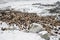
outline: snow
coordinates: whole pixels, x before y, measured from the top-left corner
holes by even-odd
[[[41,0],[35,1],[37,0],[33,1],[35,0],[32,1],[15,1],[9,2],[9,1],[6,3],[0,4],[0,8],[3,9],[8,8],[6,7],[11,8],[12,8],[19,11],[27,12],[31,12],[32,14],[32,12],[36,13],[40,13],[43,12],[44,9],[53,8],[51,7],[44,7],[41,9],[42,8],[37,8],[41,6],[33,5],[31,4],[37,3],[48,4],[52,4],[56,2],[57,1],[59,0],[52,0],[54,1],[50,0],[47,0],[43,1],[45,0]],[[38,7],[35,7],[36,6]]]
[[[9,28],[13,29],[13,28],[17,30],[18,29],[20,28],[15,24],[10,25],[5,22],[0,22],[0,28]]]
[[[29,33],[23,31],[19,31],[18,26],[16,26],[16,24],[14,24],[14,26],[12,24],[11,27],[7,23],[4,22],[2,22],[2,24],[0,24],[0,40],[45,40],[45,39],[48,39],[48,37],[50,37],[50,40],[55,40],[55,39],[58,40],[60,38],[60,35],[57,35],[57,36],[49,36],[47,31],[40,31],[39,33],[33,33],[33,32],[29,32]],[[5,31],[3,31],[1,30],[2,26],[3,28],[11,28],[11,27],[13,28],[14,27],[14,28],[17,28],[18,30],[15,29],[15,30],[5,30]],[[39,24],[36,23],[33,23],[33,24],[39,25]],[[40,25],[40,26],[42,26]],[[0,22],[1,23],[1,22]],[[46,36],[46,37],[45,37]]]
[[[41,35],[44,35],[49,33],[46,31],[42,31],[38,33]]]
[[[59,40],[59,38],[60,36],[50,36],[50,40]]]
[[[46,40],[42,38],[41,39],[40,35],[39,35],[35,33],[28,33],[21,31],[19,31],[19,30],[18,26],[17,27],[15,23],[13,26],[13,23],[10,27],[7,23],[3,22],[0,22],[0,40]],[[16,29],[13,30],[8,30],[2,31],[1,28],[16,28]],[[18,30],[15,30],[17,29],[18,29]],[[38,25],[38,24],[37,23],[37,25]]]
[[[50,0],[35,0],[31,1],[33,0],[25,1],[24,0],[22,1],[18,0],[20,1],[8,0],[2,0],[0,1],[1,5],[0,3],[0,9],[4,10],[5,9],[13,9],[19,11],[33,13],[31,12],[36,13],[38,14],[36,15],[43,16],[53,16],[57,14],[51,14],[46,10],[44,9],[48,9],[53,8],[55,7],[48,7],[37,5],[33,5],[31,4],[37,3],[48,4],[52,4],[58,1],[60,1],[60,0],[52,0],[54,1]],[[16,24],[9,26],[7,23],[3,22],[2,21],[2,25],[0,21],[0,23],[0,29],[3,27],[4,28],[14,28],[18,29],[18,30],[10,30],[4,31],[0,30],[0,35],[0,40],[46,40],[40,36],[42,35],[42,36],[48,33],[46,32],[48,31],[42,31],[38,33],[41,35],[39,35],[36,33],[28,33],[20,31],[17,31],[19,30],[18,25],[17,27]],[[59,40],[60,36],[60,35],[56,36],[50,36],[50,40]],[[52,31],[54,31],[53,29]],[[59,30],[59,32],[60,32],[60,31]]]
[[[19,31],[15,31],[17,30],[13,31],[6,31],[2,33],[0,33],[0,40],[45,40],[38,35],[33,33],[27,33]]]
[[[13,27],[13,23],[10,27],[7,23],[3,22],[0,22],[1,23],[0,26],[0,40],[41,40],[39,39],[43,40],[45,40],[38,35],[39,34],[33,33],[27,33],[22,31],[16,30],[17,29],[19,29],[18,26],[17,27],[15,23]],[[17,28],[15,30],[7,30],[3,31],[1,30],[2,26],[4,28]]]
[[[8,28],[8,26],[4,21],[1,26],[1,24],[0,23],[0,28],[3,27],[4,28]]]
[[[28,0],[22,0],[24,1],[20,0],[15,1],[17,0],[13,1],[15,0],[8,1],[10,0],[5,0],[5,1],[7,3],[4,3],[0,4],[0,9],[4,10],[5,9],[13,9],[19,11],[32,13],[37,13],[37,15],[42,16],[51,16],[51,14],[46,10],[44,9],[50,9],[55,7],[56,6],[52,7],[48,7],[37,5],[31,5],[36,3],[49,4],[53,4],[58,1],[60,1],[60,0],[52,0],[54,1],[50,0],[44,0],[46,1],[42,0],[30,0],[26,1]],[[4,1],[4,0],[1,0],[3,1]],[[54,13],[53,15],[55,15]],[[41,14],[42,13],[44,14]]]
[[[9,2],[4,4],[0,4],[0,8],[3,9],[8,8],[12,8],[19,11],[19,10],[23,12],[30,12],[30,13],[34,12],[35,13],[40,11],[41,10],[43,9],[39,9],[35,7],[34,8],[32,4],[34,3],[38,3],[34,1],[27,2],[25,1],[20,2],[22,1],[19,2]],[[12,3],[12,4],[11,5],[11,3]]]

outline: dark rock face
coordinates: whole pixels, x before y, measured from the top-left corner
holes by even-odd
[[[5,28],[1,28],[2,31],[5,31],[7,29]]]
[[[46,4],[36,3],[31,5],[35,5],[46,6],[57,6],[54,4]]]
[[[60,6],[60,1],[57,1],[55,4]]]
[[[59,7],[55,7],[57,8],[49,9],[50,14],[51,13],[60,13],[60,8]]]
[[[50,13],[60,13],[60,1],[56,1],[58,2],[54,3],[55,5],[55,7],[51,9],[48,9]]]

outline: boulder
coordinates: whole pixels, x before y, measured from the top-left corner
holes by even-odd
[[[49,38],[50,40],[49,35],[47,31],[42,31],[38,33],[40,36],[46,40],[49,40]]]
[[[30,25],[29,32],[37,33],[43,30],[43,26],[41,24],[33,23]]]

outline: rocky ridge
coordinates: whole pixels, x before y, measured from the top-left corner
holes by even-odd
[[[50,16],[42,17],[44,16],[39,16],[35,13],[26,13],[17,11],[9,10],[1,10],[0,13],[0,21],[5,22],[10,25],[13,24],[15,24],[19,26],[20,30],[24,30],[25,29],[29,30],[31,26],[29,26],[33,23],[37,23],[42,25],[44,27],[42,28],[46,28],[44,29],[50,33],[51,33],[51,31],[54,27],[55,25],[55,27],[60,26],[60,22],[55,19],[57,17],[55,16]]]

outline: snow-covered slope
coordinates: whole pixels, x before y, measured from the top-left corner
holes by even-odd
[[[17,30],[13,31],[7,31],[1,32],[0,30],[0,40],[45,40],[38,35],[33,33],[27,33],[19,31],[15,31]]]
[[[25,12],[29,12],[32,13],[30,12],[37,13],[37,15],[41,16],[44,16],[49,15],[47,16],[57,15],[55,14],[50,14],[49,11],[45,10],[47,9],[54,8],[57,6],[52,7],[50,6],[51,7],[46,6],[48,7],[44,6],[36,5],[31,5],[36,3],[47,4],[53,4],[58,1],[60,1],[60,0],[27,0],[29,1],[25,0],[21,1],[23,0],[0,0],[0,10],[11,9],[13,9],[19,11]],[[0,30],[0,40],[46,40],[42,38],[41,35],[39,35],[35,33],[26,33],[21,31],[17,31],[19,30],[19,28],[17,28],[16,24],[14,27],[18,29],[18,30],[14,29],[16,30],[12,30],[4,31]],[[50,36],[50,40],[59,40],[59,38],[60,36]],[[5,27],[3,28],[8,28],[9,24],[8,26],[4,21],[3,25],[0,25],[0,28]],[[43,32],[39,32],[42,34],[43,34],[47,31],[41,31]],[[12,25],[11,28],[13,27]],[[42,15],[40,15],[40,14],[41,14]]]
[[[60,1],[60,0],[52,0],[54,1],[50,0],[44,0],[46,1],[42,0],[27,0],[29,1],[25,0],[21,1],[23,0],[16,0],[18,1],[14,0],[16,1],[12,0],[11,1],[7,0],[9,1],[5,0],[6,2],[1,3],[0,6],[0,10],[9,9],[13,9],[19,11],[32,13],[37,13],[37,15],[42,16],[51,16],[52,14],[49,13],[50,12],[45,9],[51,9],[57,7],[55,6],[47,6],[35,5],[31,5],[34,4],[38,3],[45,4],[53,4],[58,1]],[[55,15],[57,14],[53,14],[54,15]],[[1,2],[2,2],[2,1],[1,0]]]
[[[41,36],[35,33],[26,33],[28,32],[19,31],[18,25],[17,27],[14,23],[15,26],[11,25],[10,27],[7,23],[3,22],[0,21],[0,36],[0,40],[46,40],[44,38],[40,37]],[[2,30],[1,30],[1,28],[11,28],[4,31]],[[12,30],[13,26],[15,29],[13,29]],[[11,31],[10,29],[12,29]],[[1,25],[1,23],[2,23],[2,24]],[[17,29],[18,29],[18,30],[17,31]]]
[[[52,4],[56,2],[57,1],[59,0],[52,0],[54,1],[50,0],[44,0],[46,1],[42,0],[37,0],[33,1],[35,0],[30,1],[32,0],[28,1],[24,1],[26,0],[22,1],[18,0],[20,1],[11,1],[13,2],[9,1],[5,1],[7,2],[5,3],[0,4],[0,8],[3,9],[8,7],[9,8],[13,8],[13,9],[22,11],[26,12],[30,12],[39,13],[46,9],[51,8],[53,7],[45,7],[38,5],[33,5],[31,4],[37,3],[48,4]]]
[[[28,33],[27,32],[23,32],[23,30],[21,31],[20,32],[18,28],[17,26],[10,26],[12,27],[11,28],[15,27],[13,28],[17,28],[15,29],[9,30],[11,29],[4,30],[6,31],[1,30],[1,28],[10,28],[11,27],[8,25],[4,22],[3,21],[1,25],[0,23],[0,36],[0,40],[46,40],[50,38],[50,40],[59,40],[60,36],[60,35],[54,36],[49,35],[47,31],[43,31],[43,30],[38,33],[33,33],[33,31]],[[36,25],[40,26],[42,25],[40,25],[36,23]],[[17,31],[16,29],[17,29],[18,29]]]

